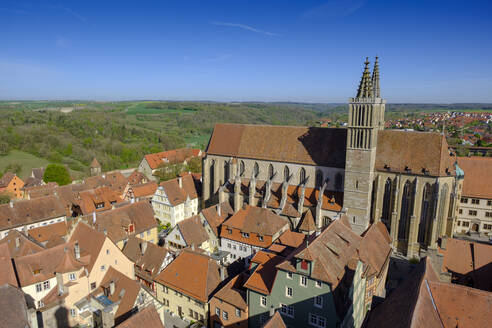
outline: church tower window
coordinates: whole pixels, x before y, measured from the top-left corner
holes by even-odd
[[[259,174],[259,166],[257,162],[255,162],[254,167],[254,177],[257,178]]]
[[[272,164],[270,164],[268,168],[268,179],[272,179],[274,175],[274,169]]]
[[[244,175],[245,171],[245,165],[244,161],[241,160],[240,163],[240,170],[239,175],[242,177]]]
[[[320,169],[316,170],[315,183],[316,183],[315,187],[317,188],[322,186],[323,182],[323,173]]]

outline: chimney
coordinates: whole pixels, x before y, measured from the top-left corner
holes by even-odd
[[[274,307],[272,306],[271,305],[269,312],[270,317],[272,317],[274,315],[275,311]]]
[[[135,199],[133,196],[130,201],[131,204],[134,204],[135,200]]]
[[[115,284],[113,280],[111,280],[109,286],[110,291],[110,295],[113,295],[115,292]]]
[[[234,184],[234,212],[237,213],[241,207],[241,197],[240,193],[241,189],[241,180],[238,174],[236,176]]]
[[[192,251],[195,251],[195,247],[194,243],[190,245],[192,246],[191,247]]]
[[[80,250],[79,243],[77,242],[75,242],[74,249],[75,254],[75,258],[78,259],[80,258]]]
[[[147,241],[144,241],[140,243],[141,253],[143,255],[145,254],[147,247]]]
[[[96,222],[96,213],[94,210],[93,215],[93,224],[97,223]]]
[[[180,188],[182,188],[182,177],[180,177],[182,176],[178,177],[178,183]]]
[[[102,174],[102,178],[105,179],[106,177],[106,175],[104,174]]]
[[[20,247],[20,239],[21,238],[17,237],[15,239],[15,247],[18,248]]]
[[[11,209],[12,207],[13,209],[13,203],[12,199],[9,203]]]
[[[446,250],[447,241],[447,237],[446,236],[442,236],[444,237],[441,237],[441,249]]]
[[[224,281],[225,279],[225,268],[223,266],[219,266],[219,270],[220,276],[221,281]]]

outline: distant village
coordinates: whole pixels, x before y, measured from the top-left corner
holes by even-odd
[[[456,113],[428,114],[417,120],[384,122],[385,103],[379,87],[379,68],[377,57],[371,70],[367,59],[356,96],[350,99],[348,120],[344,128],[227,124],[216,124],[206,150],[183,148],[145,155],[136,168],[104,172],[97,158],[92,159],[89,177],[64,184],[46,180],[48,167],[34,168],[25,179],[7,171],[0,179],[0,194],[8,194],[9,199],[0,209],[0,327],[265,327],[367,327],[488,327],[492,319],[492,156],[458,156],[443,134],[432,130],[443,124],[479,133],[482,141],[490,140],[490,114]],[[192,161],[201,163],[201,174],[184,169]],[[415,131],[417,125],[427,132]]]

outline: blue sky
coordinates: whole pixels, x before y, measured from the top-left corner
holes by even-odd
[[[381,0],[289,1],[204,1],[173,0],[141,1],[47,1],[0,0],[0,99],[88,99],[101,100],[156,99],[183,100],[344,102],[355,93],[365,56],[380,55],[382,95],[390,102],[492,102],[492,5],[489,1]]]

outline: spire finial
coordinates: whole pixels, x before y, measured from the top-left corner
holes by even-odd
[[[357,94],[357,98],[363,97],[370,97],[372,93],[372,88],[370,75],[369,66],[369,61],[367,56],[364,65],[365,65],[362,77],[359,86]]]
[[[375,59],[374,67],[371,80],[373,89],[373,96],[377,98],[379,98],[381,97],[380,92],[380,86],[379,71],[379,67],[378,56],[376,56]]]

